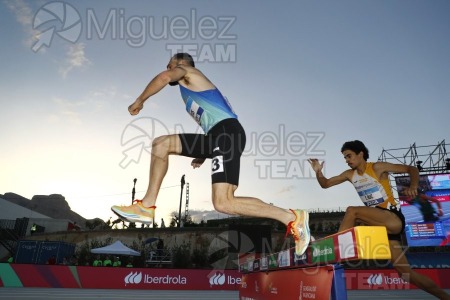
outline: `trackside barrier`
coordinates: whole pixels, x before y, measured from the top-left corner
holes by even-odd
[[[347,300],[347,292],[344,271],[339,262],[355,260],[390,259],[391,255],[385,226],[358,226],[311,242],[306,252],[300,256],[296,256],[294,247],[277,253],[250,259],[241,263],[239,267],[241,273],[243,273],[239,294],[241,300],[259,299],[320,299]]]

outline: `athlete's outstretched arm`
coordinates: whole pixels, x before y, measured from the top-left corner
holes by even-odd
[[[320,186],[323,188],[328,188],[342,183],[348,180],[348,170],[343,172],[339,175],[329,178],[327,178],[323,175],[322,171],[324,163],[325,162],[319,163],[318,159],[308,159],[308,161],[311,165],[316,174],[316,177],[318,181]]]
[[[141,94],[135,101],[134,103],[130,105],[128,109],[131,115],[137,115],[143,107],[144,102],[150,97],[154,95],[164,88],[168,84],[171,82],[176,82],[180,80],[185,76],[187,72],[184,68],[180,67],[176,67],[169,70],[164,71],[160,73],[152,79]]]

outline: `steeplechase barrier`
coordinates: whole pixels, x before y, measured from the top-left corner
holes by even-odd
[[[323,299],[343,300],[347,299],[347,291],[344,271],[339,263],[348,261],[361,260],[386,260],[391,258],[386,228],[381,226],[358,226],[311,242],[303,256],[296,256],[294,247],[277,253],[248,258],[239,265],[239,270],[243,274],[239,294],[241,300],[260,299]]]

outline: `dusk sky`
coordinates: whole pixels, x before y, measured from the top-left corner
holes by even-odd
[[[115,218],[110,209],[111,204],[130,204],[133,179],[137,177],[136,198],[142,197],[147,187],[151,140],[158,135],[177,132],[202,132],[186,112],[177,87],[168,87],[148,100],[139,116],[130,116],[127,109],[154,76],[165,69],[170,57],[177,51],[191,52],[199,69],[206,74],[229,100],[247,132],[247,147],[242,159],[240,186],[235,195],[256,197],[284,208],[333,209],[362,204],[350,183],[326,190],[320,188],[307,162],[308,157],[325,160],[325,175],[335,176],[348,168],[339,150],[345,141],[361,139],[370,150],[370,161],[376,161],[383,149],[404,148],[413,145],[434,145],[444,140],[449,141],[450,81],[450,1],[414,1],[359,1],[102,1],[0,1],[1,55],[0,82],[2,115],[0,131],[0,194],[11,192],[30,198],[34,195],[63,194],[73,210],[86,218]],[[211,211],[210,164],[206,163],[200,169],[192,170],[189,158],[171,157],[169,170],[158,199],[156,222],[163,218],[168,225],[170,212],[178,211],[181,175],[185,174],[190,190],[190,210]]]

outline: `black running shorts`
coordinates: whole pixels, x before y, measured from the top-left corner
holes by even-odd
[[[383,208],[376,206],[376,208],[389,211],[395,214],[400,220],[402,224],[402,228],[399,234],[388,234],[388,240],[394,240],[402,242],[401,241],[401,236],[404,231],[406,223],[405,220],[405,218],[401,210],[393,209],[389,209]]]
[[[181,155],[194,158],[207,158],[211,159],[212,183],[219,183],[223,182],[238,186],[239,181],[240,163],[240,158],[245,147],[246,139],[245,131],[237,119],[225,119],[214,126],[206,135],[202,134],[179,134],[182,146]]]

